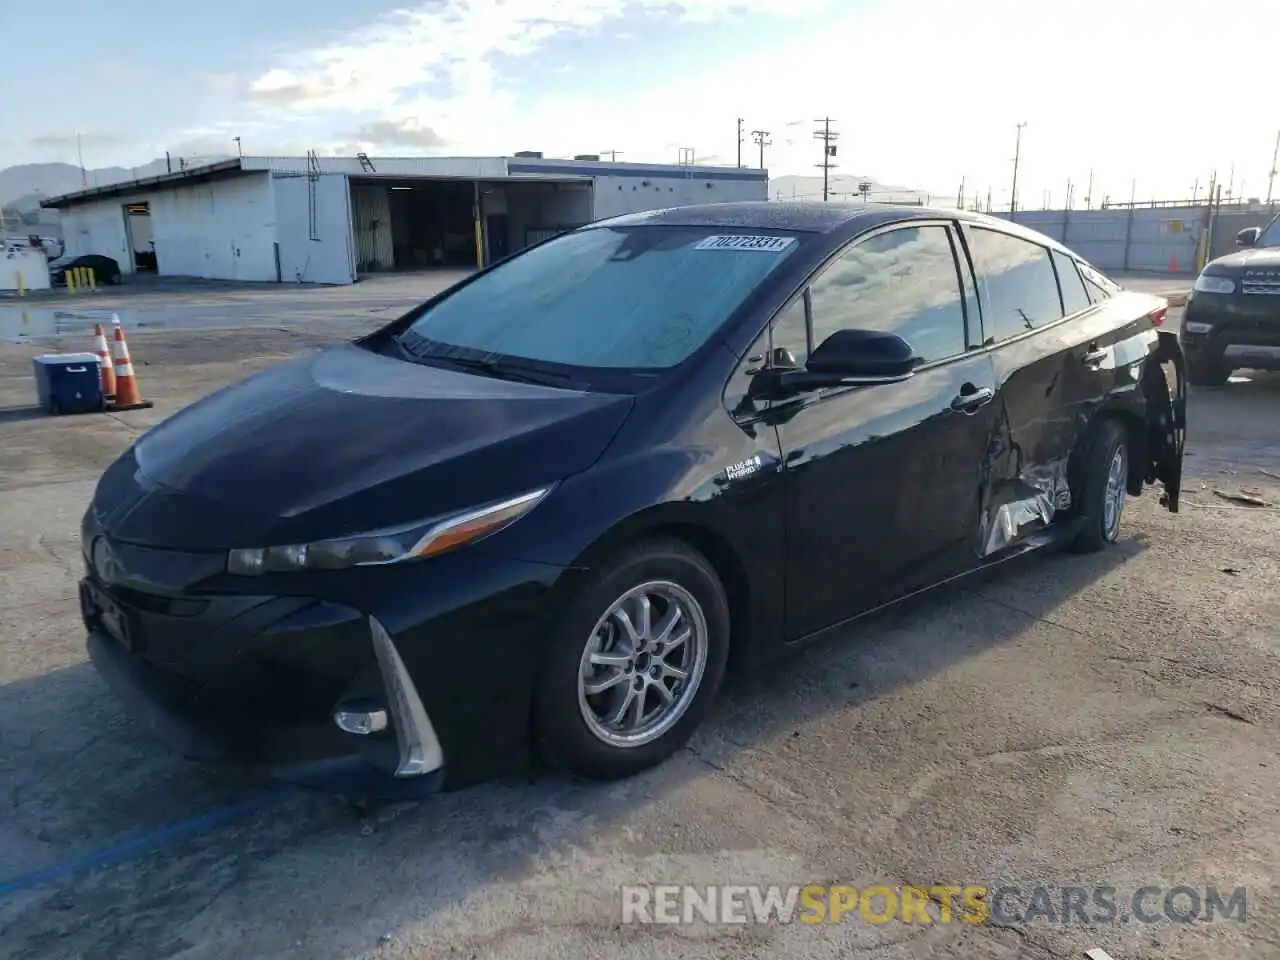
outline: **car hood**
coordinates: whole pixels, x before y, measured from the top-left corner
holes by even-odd
[[[1280,268],[1280,247],[1265,247],[1241,250],[1215,259],[1206,266],[1205,271],[1220,276],[1237,276],[1254,269],[1273,269]]]
[[[171,549],[206,550],[300,542],[418,521],[533,490],[588,468],[601,455],[631,409],[633,398],[513,382],[407,362],[347,344],[264,372],[201,399],[148,432],[101,477],[93,506],[104,531],[122,541]]]

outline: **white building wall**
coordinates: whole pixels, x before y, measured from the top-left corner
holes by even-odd
[[[316,219],[313,240],[308,208],[311,183],[305,176],[277,174],[273,180],[276,215],[276,234],[280,249],[281,278],[286,282],[303,282],[347,284],[355,282],[355,263],[351,240],[351,219],[349,181],[345,174],[321,174],[314,182]]]
[[[695,175],[698,168],[692,167],[690,176],[600,176],[595,179],[595,220],[630,213],[676,206],[721,202],[768,199],[768,183],[766,179],[735,179]]]
[[[96,254],[110,257],[118,262],[122,273],[133,273],[133,260],[130,254],[126,230],[124,207],[125,203],[146,201],[146,195],[111,197],[70,207],[62,212],[62,227],[65,256],[78,256]]]
[[[276,280],[275,255],[276,218],[270,174],[257,173],[151,193],[148,198],[159,274],[247,281],[272,281]]]

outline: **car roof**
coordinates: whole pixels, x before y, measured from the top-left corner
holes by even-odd
[[[740,229],[784,230],[851,236],[885,223],[919,219],[939,219],[960,220],[976,225],[991,226],[1062,251],[1066,250],[1059,242],[1009,220],[964,210],[878,203],[797,201],[733,201],[668,208],[623,215],[597,222],[591,226],[627,226],[654,225]]]

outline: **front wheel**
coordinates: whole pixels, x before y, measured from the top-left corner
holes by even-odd
[[[571,774],[604,781],[629,776],[662,762],[687,741],[712,706],[727,663],[730,621],[724,590],[713,568],[700,553],[681,541],[662,539],[635,544],[603,567],[577,595],[552,639],[550,655],[539,678],[534,701],[534,727],[543,755],[554,765]]]
[[[1128,485],[1129,451],[1126,432],[1115,420],[1104,420],[1096,425],[1085,440],[1073,465],[1072,491],[1081,527],[1070,547],[1077,552],[1095,552],[1118,539]]]

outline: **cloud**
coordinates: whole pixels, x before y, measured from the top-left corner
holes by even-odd
[[[28,142],[30,146],[38,149],[57,150],[73,149],[78,147],[87,149],[94,148],[104,148],[118,146],[126,142],[125,138],[113,133],[97,132],[85,132],[78,135],[74,132],[47,133],[33,138]]]
[[[397,121],[384,120],[367,122],[360,125],[357,129],[341,134],[345,138],[375,147],[414,147],[422,149],[432,149],[445,145],[446,141],[430,127],[418,124],[415,120]]]
[[[1094,196],[1128,194],[1130,176],[1137,175],[1139,196],[1172,195],[1236,163],[1256,193],[1264,182],[1275,134],[1259,126],[1246,100],[1223,100],[1208,90],[1163,97],[1160,77],[1182,77],[1190,67],[1183,53],[1203,31],[1202,10],[1191,0],[1080,0],[1051,17],[1026,0],[976,0],[958,5],[929,0],[438,0],[402,0],[408,7],[274,60],[240,87],[253,112],[296,138],[299,119],[315,119],[310,128],[345,131],[331,139],[373,143],[394,128],[402,139],[416,117],[429,118],[429,130],[463,154],[507,153],[524,147],[562,156],[614,147],[630,160],[669,160],[664,142],[694,147],[698,156],[736,158],[735,117],[773,133],[765,159],[773,174],[813,174],[821,146],[813,139],[814,118],[830,113],[841,136],[837,174],[855,173],[933,189],[953,199],[962,177],[967,193],[1008,192],[1016,121],[1026,120],[1018,185],[1024,202],[1072,179],[1078,196],[1095,169]],[[638,45],[657,26],[668,29],[761,14],[793,21],[756,45],[711,48],[692,69],[671,68],[662,82],[604,94],[585,82],[575,93],[539,97],[537,82],[516,83],[509,71],[553,42],[627,31],[638,37],[634,55],[661,64],[661,53]],[[1280,5],[1273,0],[1238,0],[1233,15],[1258,35],[1280,34]],[[1209,76],[1239,72],[1229,47],[1197,47],[1196,68]],[[1098,72],[1074,69],[1054,51],[1085,52],[1108,65]],[[1168,148],[1190,115],[1196,116],[1197,135]],[[1116,90],[1133,92],[1140,107],[1117,107]],[[748,135],[743,160],[754,165],[758,156]],[[371,138],[349,128],[363,121]]]

